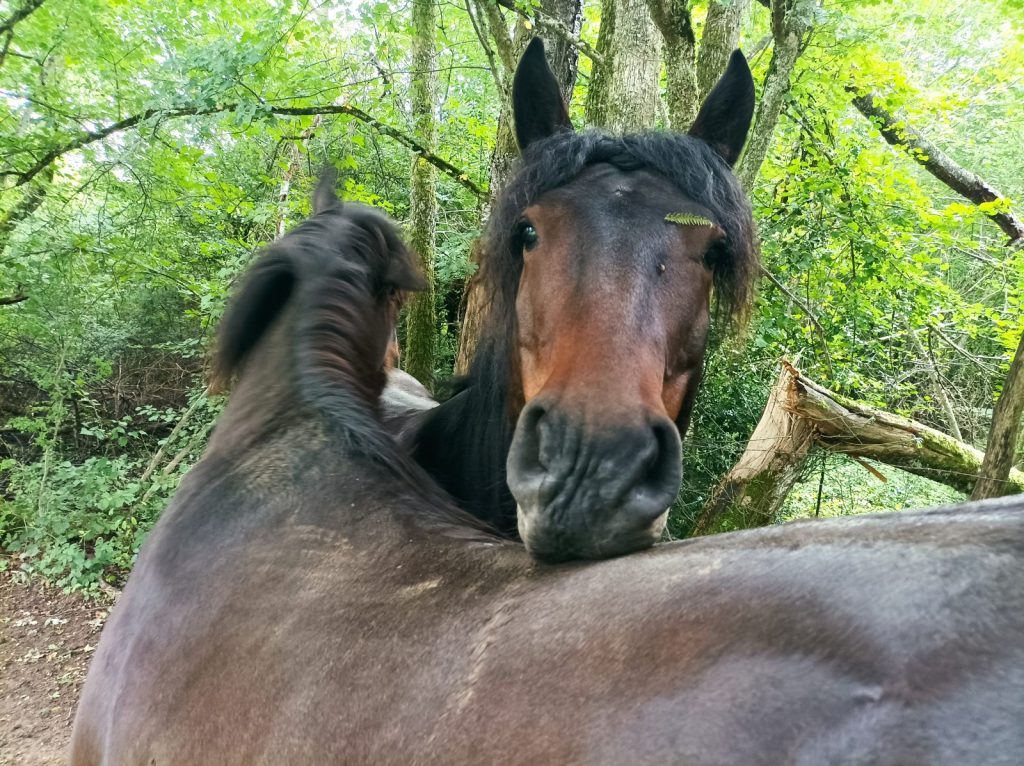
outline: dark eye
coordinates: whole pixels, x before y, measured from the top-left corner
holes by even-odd
[[[528,223],[523,223],[520,228],[519,233],[519,238],[525,250],[532,250],[536,245],[538,241],[538,233],[532,224]]]
[[[715,244],[710,247],[704,256],[703,261],[706,268],[713,270],[721,263],[725,255],[725,249],[723,245],[719,244]]]

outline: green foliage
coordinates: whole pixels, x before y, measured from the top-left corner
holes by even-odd
[[[416,115],[408,109],[413,33],[409,6],[380,0],[325,4],[206,0],[187,14],[168,0],[48,0],[15,28],[0,65],[0,299],[23,294],[29,299],[0,307],[0,542],[10,555],[6,562],[83,589],[124,574],[142,538],[189,465],[197,459],[221,403],[203,395],[203,362],[232,283],[260,246],[307,214],[310,189],[320,167],[331,163],[341,169],[346,198],[381,206],[403,223],[410,221],[410,151],[386,133],[346,115],[274,116],[273,109],[351,104],[403,135],[414,135]],[[932,381],[937,374],[967,441],[983,445],[993,402],[1024,317],[1024,249],[1010,251],[986,212],[1022,208],[1019,146],[1024,145],[1024,33],[1017,0],[953,5],[927,0],[923,3],[803,4],[814,23],[769,154],[752,194],[767,267],[782,289],[766,281],[744,344],[732,343],[711,354],[687,443],[684,486],[670,523],[675,535],[685,534],[714,481],[733,464],[757,422],[780,356],[800,357],[800,366],[832,389],[949,430]],[[487,180],[501,96],[472,22],[459,5],[440,5],[436,21],[436,151],[479,185]],[[460,306],[483,213],[480,200],[447,175],[438,174],[434,305],[439,335],[434,377],[449,375],[457,349]],[[850,106],[848,87],[865,89],[1006,196],[986,207],[970,205],[882,141],[875,128]],[[878,507],[912,503],[933,497],[923,484],[894,479],[881,493],[854,488],[822,500],[823,513]],[[747,51],[768,31],[768,11],[754,3],[742,43]],[[593,67],[584,55],[571,113],[578,126]],[[582,36],[593,44],[601,21],[598,2],[583,7]],[[51,150],[84,140],[47,167],[34,167]],[[771,49],[751,59],[758,79],[767,71]],[[864,469],[830,464],[827,472],[861,477]],[[812,476],[790,499],[803,509]],[[116,131],[117,122],[134,117],[139,124]],[[86,132],[106,130],[104,140],[89,140]]]

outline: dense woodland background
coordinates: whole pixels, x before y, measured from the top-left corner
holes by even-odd
[[[404,224],[432,279],[433,290],[409,304],[402,326],[403,365],[431,386],[448,377],[473,346],[475,242],[514,156],[505,105],[515,59],[533,34],[543,35],[577,127],[685,129],[735,44],[742,46],[757,79],[759,104],[751,139],[737,171],[752,194],[766,270],[751,321],[740,337],[719,328],[684,454],[686,479],[670,525],[675,535],[818,515],[895,509],[964,498],[973,488],[994,412],[1019,343],[1024,315],[1024,230],[1013,204],[1024,198],[1024,5],[1019,0],[880,2],[708,0],[207,0],[190,4],[160,0],[15,0],[0,3],[0,518],[1,566],[18,568],[85,589],[120,577],[184,472],[197,460],[223,400],[206,393],[204,359],[233,281],[259,247],[305,216],[314,175],[327,163],[340,168],[347,197],[380,206]],[[806,417],[797,424],[767,417],[748,446],[777,380],[791,392],[817,390],[864,426],[904,428],[903,457],[853,448]],[[1006,396],[1001,437],[1019,461],[1019,412]],[[776,461],[728,485],[738,460],[754,452]],[[779,375],[783,357],[807,378]],[[1023,491],[1011,476],[996,489]],[[946,457],[921,456],[941,442]]]

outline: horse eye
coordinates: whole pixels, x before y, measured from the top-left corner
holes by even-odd
[[[710,248],[705,254],[703,258],[703,262],[705,267],[711,270],[714,270],[721,260],[724,254],[722,247],[715,245]]]
[[[538,234],[535,228],[531,224],[527,223],[520,228],[519,237],[524,249],[531,250],[535,247],[538,241]]]

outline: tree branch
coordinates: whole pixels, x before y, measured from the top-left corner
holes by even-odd
[[[919,132],[908,124],[905,116],[892,113],[877,103],[875,94],[869,91],[861,93],[853,86],[847,86],[846,90],[854,95],[852,103],[864,116],[876,124],[887,143],[903,149],[930,173],[956,192],[978,205],[1004,198],[999,192],[977,175],[959,165]],[[1008,245],[1024,239],[1024,223],[1010,212],[999,212],[988,215],[1010,238]]]
[[[46,0],[27,0],[24,6],[15,12],[6,20],[0,23],[0,35],[8,33],[12,31],[14,26],[35,12]]]
[[[158,117],[162,120],[190,116],[201,116],[236,111],[240,105],[233,103],[207,107],[185,107],[169,109],[149,109],[93,131],[86,131],[47,152],[30,167],[23,171],[11,170],[0,171],[0,177],[15,177],[15,186],[23,186],[63,155],[104,139],[112,135],[138,126],[145,121]],[[471,179],[468,174],[444,159],[429,151],[414,138],[391,126],[384,123],[357,107],[345,104],[302,107],[287,107],[271,105],[261,105],[262,112],[279,116],[309,116],[335,114],[347,115],[369,125],[417,154],[480,198],[487,198],[487,191]]]
[[[18,293],[12,296],[0,297],[0,306],[14,305],[28,300],[29,296],[19,291]]]
[[[604,64],[604,57],[588,43],[575,35],[559,21],[545,16],[539,12],[532,18],[518,7],[513,0],[490,0],[503,7],[513,11],[534,24],[540,32],[549,33],[558,37],[585,55],[594,63],[600,66]]]

